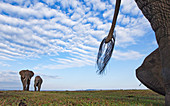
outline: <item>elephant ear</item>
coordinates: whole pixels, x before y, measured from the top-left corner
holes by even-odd
[[[32,71],[30,71],[30,76],[33,77],[34,76],[34,72]]]
[[[26,70],[21,70],[19,73],[21,76],[22,77],[23,77],[24,79],[25,75]]]

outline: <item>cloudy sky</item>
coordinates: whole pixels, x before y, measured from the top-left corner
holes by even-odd
[[[1,0],[0,3],[0,89],[21,90],[22,88],[20,77],[18,73],[20,70],[27,69],[32,70],[35,74],[31,81],[30,89],[33,89],[33,81],[36,75],[40,75],[44,80],[42,87],[43,90],[64,90],[87,89],[146,89],[145,85],[139,86],[140,83],[135,76],[135,69],[139,67],[146,56],[158,47],[157,46],[154,33],[151,28],[150,25],[138,8],[134,0],[122,0],[122,1],[116,27],[116,42],[112,57],[106,69],[106,73],[103,75],[97,75],[96,59],[99,45],[103,38],[107,35],[110,28],[113,16],[115,3],[116,0],[49,0]]]

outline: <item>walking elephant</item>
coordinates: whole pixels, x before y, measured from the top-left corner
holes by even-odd
[[[23,90],[25,91],[29,91],[29,87],[31,78],[35,75],[34,74],[32,71],[26,70],[22,70],[18,73],[21,75],[21,81],[23,85]]]
[[[137,4],[137,5],[142,12],[143,14],[148,20],[149,21],[151,26],[155,33],[156,39],[159,47],[147,57],[146,58],[143,63],[136,71],[137,78],[145,85],[149,88],[156,92],[160,94],[165,95],[165,104],[166,106],[170,106],[170,0],[134,0]],[[111,28],[107,37],[105,40],[105,43],[108,43],[112,41],[114,29],[116,22],[116,20],[118,13],[121,0],[117,0],[116,2],[116,6],[114,15]],[[103,66],[100,63],[99,69],[101,65],[103,67],[107,66],[107,61],[104,61]],[[104,59],[108,61],[110,55],[106,54]],[[101,67],[100,74],[103,70],[104,71]],[[101,53],[99,56],[100,57]]]
[[[35,92],[37,90],[36,87],[38,87],[38,91],[40,91],[43,80],[42,79],[40,76],[36,76],[34,82],[34,86]]]

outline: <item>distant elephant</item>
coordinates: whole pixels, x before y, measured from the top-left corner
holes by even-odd
[[[40,91],[42,82],[43,82],[42,78],[40,76],[36,76],[34,81],[34,85],[35,91],[37,90],[36,88],[38,85],[38,91]]]
[[[32,71],[26,70],[22,70],[18,73],[21,75],[21,79],[23,86],[23,90],[25,91],[29,91],[29,87],[31,78],[35,75],[34,74]]]

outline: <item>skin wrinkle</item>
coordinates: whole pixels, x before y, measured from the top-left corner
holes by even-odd
[[[145,4],[142,4],[140,8],[140,5],[139,7],[142,11],[144,7],[150,5],[150,4],[158,1],[154,0],[153,1],[151,0]],[[139,2],[141,1],[139,0],[134,0],[140,4]]]
[[[151,26],[155,33],[157,42],[159,46],[160,57],[161,61],[162,69],[160,70],[162,75],[160,77],[162,76],[163,82],[165,89],[165,104],[166,106],[170,106],[170,76],[169,78],[170,72],[170,47],[169,42],[170,42],[169,38],[170,34],[168,30],[169,29],[170,21],[170,1],[168,0],[154,0],[158,2],[154,2],[153,0],[135,0],[138,6],[141,10],[144,15],[148,20],[150,22]],[[151,2],[150,5],[145,5],[149,3],[150,2]],[[148,68],[144,69],[147,70],[147,69]],[[143,77],[145,77],[144,75]]]

